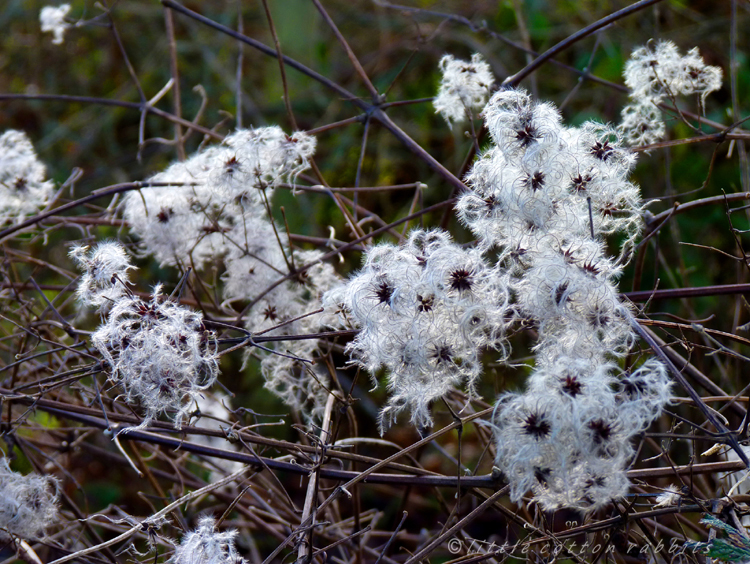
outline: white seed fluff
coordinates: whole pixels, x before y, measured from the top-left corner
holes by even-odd
[[[346,349],[355,363],[367,369],[374,378],[380,367],[387,370],[389,399],[380,416],[381,435],[402,411],[409,411],[414,424],[423,427],[431,425],[430,403],[440,398],[454,387],[463,384],[471,394],[481,370],[480,352],[486,348],[495,348],[505,356],[504,329],[510,296],[503,280],[495,275],[477,250],[467,250],[454,243],[445,231],[413,231],[405,245],[397,246],[382,244],[368,251],[363,269],[346,284],[324,295],[324,305],[342,310],[351,324],[361,330]]]
[[[472,110],[479,111],[487,101],[490,89],[495,81],[489,65],[482,58],[480,54],[473,54],[470,62],[456,59],[450,55],[444,55],[439,64],[442,75],[439,91],[433,102],[436,112],[441,114],[449,124],[465,121],[468,112]]]
[[[221,532],[216,531],[214,517],[207,516],[200,519],[197,529],[186,534],[170,559],[170,564],[245,564],[245,560],[237,553],[234,543],[234,539],[237,534],[236,530]]]
[[[206,329],[202,321],[202,315],[161,296],[160,287],[156,286],[151,301],[147,302],[135,296],[125,295],[119,298],[109,310],[106,320],[92,336],[92,342],[104,358],[110,369],[110,379],[121,386],[128,402],[140,405],[145,418],[141,426],[145,426],[163,412],[168,412],[178,428],[190,410],[190,402],[214,383],[218,374],[218,352],[214,334]]]
[[[42,32],[51,32],[54,36],[52,43],[58,45],[63,43],[65,30],[70,26],[64,19],[72,7],[68,4],[63,4],[57,7],[53,6],[46,6],[41,9],[40,14],[40,23]]]
[[[5,541],[9,535],[15,536],[25,539],[37,538],[47,526],[51,524],[57,517],[58,485],[56,480],[49,476],[42,476],[31,474],[25,476],[19,473],[11,471],[7,459],[0,457],[0,541]]]
[[[673,98],[679,95],[699,94],[702,107],[705,103],[706,99],[709,94],[720,89],[722,84],[722,71],[720,67],[706,65],[700,55],[697,47],[692,49],[685,55],[681,55],[675,44],[670,41],[660,41],[635,49],[625,67],[624,72],[625,83],[630,90],[631,103],[622,110],[622,122],[619,127],[630,146],[653,144],[662,139],[665,133],[665,125],[658,106],[666,97]]]
[[[23,131],[9,130],[0,135],[0,223],[12,222],[19,223],[29,215],[36,213],[47,204],[52,194],[54,186],[53,182],[45,180],[46,172],[45,166],[40,162],[28,137]]]
[[[77,263],[79,267],[83,272],[77,290],[77,296],[82,304],[88,306],[95,306],[105,310],[126,292],[126,286],[128,279],[128,271],[135,268],[130,263],[129,258],[124,249],[118,242],[113,241],[99,242],[92,250],[87,246],[75,245],[69,254]]]

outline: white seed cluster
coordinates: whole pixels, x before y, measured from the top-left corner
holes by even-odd
[[[485,105],[491,88],[495,81],[489,65],[482,58],[480,54],[474,54],[469,62],[456,59],[450,55],[444,55],[439,64],[442,75],[439,91],[433,102],[436,113],[440,113],[449,125],[465,121],[469,113],[473,110],[478,111]]]
[[[381,433],[389,427],[401,411],[409,409],[413,424],[424,427],[432,424],[428,405],[456,386],[464,382],[471,393],[481,371],[480,350],[489,347],[505,352],[504,327],[509,310],[509,292],[502,279],[485,262],[480,251],[465,249],[454,243],[445,231],[413,231],[404,246],[380,245],[368,251],[363,269],[345,285],[327,294],[323,304],[336,304],[360,330],[357,336],[347,347],[347,352],[374,376],[382,366],[388,371],[389,402],[380,415]]]
[[[136,296],[125,295],[118,299],[108,312],[106,320],[92,336],[92,341],[110,368],[110,379],[122,387],[127,401],[141,406],[144,413],[143,427],[163,412],[167,412],[178,427],[188,414],[193,400],[214,383],[218,374],[216,335],[206,329],[202,321],[202,315],[163,297],[157,285],[150,301],[145,301]]]
[[[722,71],[720,67],[706,65],[700,55],[697,46],[682,56],[674,43],[662,40],[655,43],[640,47],[633,51],[624,71],[625,82],[630,90],[631,103],[623,109],[620,128],[623,132],[627,143],[634,146],[652,144],[662,139],[665,133],[665,125],[658,106],[665,98],[673,98],[679,95],[700,94],[701,107],[710,93],[719,90],[722,84]]]
[[[324,322],[319,316],[293,320],[319,308],[321,293],[339,281],[331,266],[318,262],[323,253],[316,251],[292,251],[284,228],[276,228],[268,214],[268,202],[276,186],[292,181],[308,167],[315,148],[315,139],[301,131],[289,136],[276,126],[247,130],[239,130],[227,137],[221,146],[206,149],[152,177],[150,181],[170,184],[164,187],[153,187],[130,193],[125,198],[123,214],[145,251],[165,265],[193,266],[200,269],[210,264],[223,263],[225,270],[222,278],[225,303],[253,301],[253,306],[245,318],[246,327],[252,332],[279,335],[314,333],[322,329]],[[316,340],[301,340],[269,345],[285,355],[264,355],[261,366],[267,387],[290,406],[308,415],[318,412],[325,403],[328,376],[320,370],[311,370],[309,362],[317,350]],[[298,265],[319,263],[281,283],[277,283]]]
[[[52,43],[58,45],[62,44],[64,40],[64,33],[70,25],[64,20],[72,7],[68,4],[63,4],[59,6],[44,6],[40,11],[40,21],[41,31],[52,33],[54,37]]]
[[[496,250],[508,280],[518,315],[538,327],[537,360],[524,393],[505,394],[497,405],[494,421],[497,443],[497,464],[511,484],[511,498],[517,501],[530,490],[543,508],[572,507],[590,511],[626,493],[629,485],[624,470],[633,452],[630,439],[649,425],[669,398],[670,383],[661,364],[651,360],[633,373],[620,375],[610,359],[628,353],[636,341],[629,324],[630,311],[620,302],[615,281],[641,228],[641,206],[638,188],[627,180],[635,161],[615,129],[589,121],[579,128],[565,128],[554,105],[533,102],[524,90],[509,90],[496,93],[482,112],[495,145],[478,160],[467,179],[471,189],[457,204],[460,219],[476,234],[483,248]],[[616,261],[608,256],[604,240],[615,233],[623,237],[623,249]]]
[[[14,130],[9,130],[0,135],[0,224],[12,222],[21,223],[27,216],[35,214],[48,203],[53,193],[54,185],[52,181],[46,179],[46,168],[38,159],[33,146],[25,132]]]
[[[123,247],[118,242],[102,242],[91,250],[84,246],[74,247],[70,254],[83,270],[77,291],[82,304],[96,306],[105,319],[92,336],[92,342],[102,356],[109,369],[109,379],[122,388],[126,401],[140,406],[144,413],[143,427],[162,413],[168,413],[178,427],[191,409],[191,402],[214,383],[218,374],[218,350],[215,335],[203,326],[202,315],[163,297],[160,285],[155,287],[151,301],[146,301],[133,294],[127,286],[129,270],[133,268]]]
[[[301,131],[289,137],[278,126],[258,129],[237,131],[225,139],[224,145],[204,150],[152,177],[149,181],[172,184],[128,193],[124,200],[124,215],[133,233],[139,237],[145,250],[164,265],[203,266],[208,262],[232,252],[232,258],[247,256],[261,264],[266,263],[274,269],[283,258],[278,247],[272,226],[266,215],[262,190],[270,191],[280,183],[291,180],[307,167],[315,147],[315,140]]]
[[[135,268],[130,264],[130,260],[122,246],[118,242],[112,241],[98,243],[92,250],[87,246],[76,245],[69,253],[83,272],[78,284],[77,295],[80,302],[85,306],[93,306],[105,310],[125,294],[128,281],[128,271]]]
[[[381,415],[381,433],[401,410],[409,409],[416,425],[430,424],[429,404],[463,382],[471,392],[482,370],[480,353],[492,347],[509,356],[505,336],[509,327],[519,323],[537,328],[536,362],[524,393],[506,393],[498,403],[493,420],[497,443],[497,464],[511,484],[511,498],[516,502],[530,490],[544,509],[567,506],[591,511],[626,493],[629,484],[624,470],[633,454],[631,439],[654,421],[669,398],[670,382],[661,363],[648,361],[631,373],[620,373],[613,360],[628,353],[636,341],[630,326],[631,312],[619,299],[616,281],[642,227],[640,190],[627,179],[636,160],[615,128],[589,121],[578,128],[565,127],[553,104],[533,102],[524,90],[497,91],[482,112],[494,145],[478,158],[466,180],[470,189],[459,198],[456,208],[459,218],[478,237],[477,247],[466,250],[451,242],[447,234],[437,231],[415,231],[404,246],[380,245],[368,251],[363,269],[342,287],[326,295],[326,302],[338,304],[360,331],[347,350],[355,362],[374,374],[384,367],[388,375],[389,400]],[[618,234],[623,244],[618,258],[609,257],[605,239]],[[484,258],[493,253],[497,258],[493,267]]]
[[[7,459],[3,457],[0,461],[0,542],[8,542],[10,536],[31,539],[37,538],[58,516],[58,485],[56,480],[49,476],[41,476],[32,474],[24,475],[11,471]]]
[[[234,541],[237,534],[236,530],[221,532],[215,531],[215,518],[207,516],[200,519],[197,529],[186,534],[168,562],[172,564],[245,564],[246,560],[237,553]]]
[[[669,400],[670,383],[662,364],[650,360],[633,373],[620,374],[612,363],[563,356],[538,365],[529,380],[525,394],[506,394],[498,401],[495,418],[497,449],[497,463],[511,484],[511,499],[517,501],[531,489],[536,502],[546,509],[565,507],[583,510],[594,510],[627,493],[629,482],[624,471],[633,454],[632,439],[649,425]]]
[[[523,316],[534,320],[540,331],[538,349],[548,356],[566,354],[584,358],[601,357],[606,354],[623,354],[629,350],[634,339],[618,298],[615,281],[620,272],[622,259],[615,261],[607,256],[603,237],[617,233],[625,235],[623,248],[626,255],[641,229],[639,189],[627,180],[635,158],[622,147],[614,129],[590,121],[579,128],[565,128],[555,107],[547,103],[535,104],[524,90],[510,90],[496,93],[484,110],[486,125],[496,144],[478,159],[466,180],[472,189],[458,200],[458,216],[476,235],[484,249],[497,249],[500,261],[509,275],[519,311]]]

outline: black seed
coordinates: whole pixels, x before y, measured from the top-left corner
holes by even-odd
[[[646,386],[644,382],[637,380],[633,380],[629,378],[625,378],[621,383],[621,391],[629,397],[633,399],[638,397],[645,392]]]
[[[534,474],[535,478],[539,483],[543,485],[547,485],[547,479],[551,473],[551,469],[535,467],[534,470]]]
[[[531,435],[538,439],[545,437],[550,433],[551,428],[549,424],[542,415],[535,413],[530,413],[526,418],[522,426],[527,434]]]
[[[533,125],[529,123],[525,123],[520,129],[516,131],[516,138],[520,143],[522,147],[527,147],[533,142],[537,140],[537,132]]]
[[[598,159],[602,161],[606,161],[610,157],[614,151],[614,150],[606,139],[604,142],[599,142],[597,141],[591,149],[590,153]]]
[[[136,306],[136,313],[145,319],[149,320],[152,319],[164,319],[164,315],[160,313],[155,305],[141,302]]]
[[[597,487],[603,487],[606,485],[606,481],[605,477],[596,475],[587,479],[586,483],[586,487],[589,488],[596,486]]]
[[[428,312],[433,309],[434,301],[434,296],[430,295],[426,296],[416,295],[419,302],[417,308],[419,312]]]
[[[458,291],[470,291],[473,283],[472,274],[468,269],[457,269],[450,274],[450,287]]]
[[[591,175],[587,174],[583,175],[580,174],[572,179],[573,187],[577,192],[581,192],[586,190],[587,186],[593,179]]]
[[[523,248],[519,246],[515,250],[511,251],[510,255],[512,259],[517,260],[521,257],[525,255],[527,251]]]
[[[378,285],[375,290],[374,296],[379,300],[379,303],[386,303],[389,305],[395,289],[386,281],[381,281]]]
[[[588,274],[597,275],[601,273],[601,269],[596,265],[589,261],[586,261],[581,267],[582,270]]]
[[[610,439],[613,431],[612,426],[604,421],[599,419],[600,420],[595,420],[588,423],[588,427],[593,431],[593,440],[595,444],[602,444]]]
[[[555,301],[559,308],[562,304],[567,301],[571,298],[565,293],[569,286],[568,282],[564,282],[558,286],[555,292]]]
[[[16,191],[20,191],[21,192],[25,191],[28,185],[28,181],[24,178],[20,177],[15,180],[13,187]]]
[[[540,171],[536,171],[526,179],[526,186],[531,188],[532,190],[536,191],[544,187],[545,178],[545,174]]]
[[[444,364],[442,363],[449,364],[452,362],[452,351],[450,347],[446,345],[436,345],[434,351],[431,355],[431,358],[435,359],[437,365]]]
[[[612,216],[614,211],[618,211],[616,205],[608,201],[600,210],[603,216]]]
[[[561,249],[560,251],[563,257],[564,261],[568,264],[573,264],[576,262],[574,256],[572,249]]]
[[[173,209],[170,207],[162,207],[157,214],[157,218],[160,223],[167,223],[174,213]]]
[[[562,390],[571,397],[575,397],[579,395],[582,391],[583,385],[577,377],[573,375],[567,375],[563,381],[562,386]]]
[[[224,163],[225,172],[229,175],[232,175],[239,170],[240,166],[238,159],[234,156],[233,156]]]
[[[302,286],[307,286],[311,284],[310,278],[309,274],[307,270],[297,271],[293,278],[293,280]]]
[[[274,321],[278,318],[277,311],[275,307],[271,305],[268,305],[264,311],[263,310],[264,319]]]
[[[594,311],[590,313],[587,317],[589,324],[594,327],[604,327],[610,323],[611,319],[609,315],[598,307]]]

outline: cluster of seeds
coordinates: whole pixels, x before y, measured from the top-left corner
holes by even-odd
[[[218,532],[215,528],[215,518],[207,516],[200,519],[197,529],[186,534],[168,562],[172,564],[246,564],[245,559],[240,556],[235,548],[234,539],[238,533],[235,529],[224,532]]]
[[[436,112],[440,113],[450,126],[454,123],[461,123],[471,116],[471,112],[480,110],[486,103],[490,90],[495,81],[489,65],[482,58],[479,54],[474,54],[470,61],[457,60],[450,55],[444,55],[439,64],[442,75],[439,91],[433,102]]]
[[[330,265],[320,264],[321,252],[292,250],[285,229],[276,227],[269,215],[271,194],[280,184],[292,182],[308,166],[315,149],[315,139],[301,131],[287,136],[278,126],[239,131],[228,136],[222,145],[200,151],[184,162],[178,162],[149,179],[152,184],[163,184],[127,194],[122,213],[145,251],[164,264],[201,269],[210,264],[224,266],[223,283],[224,305],[252,302],[252,306],[244,317],[246,326],[251,332],[277,335],[315,333],[324,326],[320,317],[303,317],[318,309],[322,292],[338,281]],[[266,386],[289,405],[308,415],[324,406],[328,377],[323,371],[311,371],[309,361],[318,349],[316,340],[302,340],[273,345],[282,355],[263,355],[262,370],[267,382]],[[295,266],[318,263],[302,272],[295,272]]]
[[[480,156],[467,178],[469,190],[458,198],[458,217],[477,236],[477,247],[467,250],[451,242],[446,233],[416,231],[403,246],[381,245],[368,250],[363,269],[343,286],[327,295],[326,300],[339,305],[360,332],[347,349],[353,360],[374,375],[385,367],[391,396],[381,415],[381,433],[401,410],[410,410],[414,424],[430,424],[429,404],[465,381],[470,392],[482,371],[480,352],[494,347],[507,359],[506,329],[513,323],[537,328],[536,361],[524,393],[507,393],[499,399],[493,421],[497,442],[496,463],[511,484],[511,498],[517,501],[530,490],[545,510],[562,506],[593,510],[626,493],[629,484],[624,470],[633,454],[631,439],[651,423],[669,399],[670,383],[661,364],[650,360],[630,373],[620,373],[613,360],[630,352],[636,340],[631,328],[632,312],[619,299],[616,281],[642,227],[642,206],[638,188],[628,180],[636,157],[624,147],[618,129],[590,121],[577,128],[566,127],[553,104],[534,102],[523,89],[496,92],[482,111],[493,145]],[[610,257],[605,238],[619,235],[622,247],[617,258]],[[454,99],[456,113],[467,102]],[[442,65],[447,76],[452,60]],[[495,255],[492,267],[484,257]]]
[[[128,276],[128,271],[134,269],[126,252],[118,242],[112,241],[106,241],[98,244],[92,250],[87,246],[77,245],[72,248],[70,255],[76,262],[79,268],[83,271],[77,289],[77,297],[83,306],[93,306],[105,311],[126,293],[126,285],[129,281]]]
[[[6,458],[0,458],[0,542],[5,543],[9,541],[9,536],[25,539],[36,539],[42,531],[56,519],[58,514],[58,485],[55,479],[49,476],[41,476],[32,474],[24,475],[11,471]]]
[[[32,144],[25,132],[14,130],[9,130],[0,135],[0,224],[9,222],[20,223],[28,216],[36,213],[48,203],[53,193],[54,183],[46,178],[46,168],[39,160]]]
[[[693,48],[685,55],[680,55],[678,48],[670,41],[660,41],[635,49],[624,69],[625,84],[630,88],[631,103],[623,109],[621,127],[628,145],[645,145],[654,143],[662,139],[665,133],[665,124],[658,106],[666,98],[674,99],[677,95],[686,95],[699,94],[701,107],[705,104],[706,97],[711,93],[720,89],[722,82],[722,71],[720,67],[706,65],[699,53],[698,48]]]
[[[206,329],[202,321],[202,315],[161,296],[160,286],[156,286],[151,301],[145,301],[136,296],[126,295],[119,299],[108,312],[106,320],[92,336],[92,341],[110,368],[110,378],[123,388],[127,401],[140,405],[145,413],[144,426],[163,412],[168,412],[178,427],[189,413],[192,400],[214,383],[218,374],[216,335]]]
[[[496,252],[512,293],[517,316],[537,327],[536,362],[524,392],[502,395],[493,418],[497,442],[497,464],[511,484],[511,498],[517,501],[530,489],[544,509],[566,506],[592,510],[626,493],[629,485],[624,470],[633,452],[630,439],[649,425],[669,398],[670,383],[660,363],[651,360],[632,374],[619,375],[610,359],[627,354],[636,342],[630,326],[631,311],[619,300],[616,280],[642,225],[639,190],[627,179],[635,160],[613,128],[588,121],[578,129],[565,127],[555,106],[533,102],[524,90],[509,90],[496,93],[482,113],[495,145],[477,161],[467,180],[472,189],[457,202],[459,217],[477,236],[482,248]],[[609,257],[604,237],[615,234],[623,236],[623,248],[618,259]]]
[[[143,427],[163,412],[168,413],[178,427],[189,412],[192,401],[198,399],[201,393],[213,384],[218,374],[218,353],[215,335],[204,327],[202,315],[161,296],[161,286],[155,287],[151,301],[146,301],[133,294],[127,286],[127,273],[132,267],[124,250],[117,242],[103,242],[90,251],[87,247],[76,247],[70,252],[83,271],[77,291],[83,304],[97,306],[105,319],[92,336],[92,343],[101,354],[109,369],[110,380],[121,387],[128,402],[140,405],[144,413]]]
[[[422,427],[432,424],[428,406],[458,384],[466,383],[470,393],[481,371],[480,350],[489,347],[505,352],[504,328],[509,309],[509,293],[502,281],[485,262],[481,251],[464,249],[453,242],[447,232],[435,231],[413,231],[403,246],[379,245],[368,251],[363,269],[346,284],[325,295],[324,304],[334,304],[343,310],[349,319],[360,331],[346,349],[355,361],[374,375],[383,366],[388,373],[389,402],[380,415],[381,433],[389,427],[401,411],[409,409],[413,423]]]

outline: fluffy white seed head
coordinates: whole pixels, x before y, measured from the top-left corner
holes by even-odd
[[[565,127],[554,105],[535,103],[524,90],[502,90],[493,96],[482,113],[494,143],[476,162],[466,180],[470,190],[458,199],[458,217],[479,237],[479,249],[498,251],[497,269],[512,297],[513,315],[534,324],[540,336],[534,348],[537,366],[530,376],[526,392],[500,397],[493,421],[497,446],[497,464],[511,485],[511,498],[518,502],[529,490],[544,509],[569,507],[592,511],[627,493],[629,484],[624,471],[633,451],[630,439],[657,418],[669,396],[669,382],[660,364],[648,363],[632,374],[618,378],[616,367],[609,359],[629,353],[636,340],[627,318],[631,315],[619,299],[616,281],[641,228],[643,207],[637,187],[627,180],[635,162],[635,154],[623,146],[624,130],[590,121],[577,128]],[[609,258],[604,239],[617,233],[623,241],[619,259]]]
[[[297,176],[308,167],[316,146],[315,138],[303,132],[287,135],[277,126],[239,130],[228,136],[222,145],[205,150],[153,177],[152,182],[173,182],[175,186],[147,188],[138,193],[129,193],[125,199],[124,216],[141,240],[144,249],[164,264],[194,265],[200,268],[212,261],[222,260],[225,266],[223,295],[226,303],[256,301],[245,319],[247,328],[254,333],[269,331],[275,335],[293,335],[319,331],[326,322],[319,316],[289,323],[293,319],[320,308],[320,295],[339,280],[331,267],[320,263],[304,271],[294,279],[267,290],[288,274],[291,264],[299,265],[318,261],[320,253],[296,252],[293,258],[284,229],[275,229],[264,203],[275,187],[286,182],[294,182]],[[318,372],[312,377],[305,362],[296,358],[262,353],[261,367],[269,388],[289,405],[308,416],[317,412],[325,402],[327,375]],[[314,341],[301,341],[290,344],[281,342],[268,346],[293,357],[309,359],[317,347]]]
[[[124,199],[123,214],[144,249],[163,264],[201,267],[230,253],[247,256],[256,254],[252,248],[261,240],[265,246],[274,245],[276,240],[265,207],[261,191],[268,191],[282,182],[292,181],[307,168],[315,148],[315,138],[301,131],[288,136],[277,126],[250,130],[239,130],[226,138],[222,146],[212,147],[190,157],[187,161],[175,163],[166,170],[152,177],[151,182],[172,183],[172,186],[144,188],[139,193],[130,191]]]
[[[289,136],[278,125],[255,129],[239,130],[225,139],[224,144],[230,148],[239,168],[250,177],[252,185],[257,188],[274,187],[283,182],[292,182],[302,172],[308,168],[316,147],[316,139],[304,132],[298,131]]]
[[[144,426],[163,412],[167,412],[178,427],[190,411],[190,402],[214,383],[218,374],[217,347],[214,334],[206,329],[202,321],[202,315],[161,296],[160,287],[156,286],[151,301],[147,302],[135,296],[123,296],[117,300],[108,313],[107,319],[92,336],[92,342],[104,358],[110,369],[110,379],[122,387],[127,401],[139,405],[144,413]]]
[[[528,149],[532,149],[541,144],[554,144],[561,132],[561,118],[558,110],[554,105],[544,102],[534,102],[524,89],[506,89],[494,94],[483,111],[485,123],[496,145],[505,156],[520,158]]]
[[[125,293],[128,281],[128,271],[135,268],[130,264],[130,260],[123,247],[116,241],[99,242],[94,248],[77,245],[73,247],[69,254],[76,262],[83,273],[78,284],[77,293],[78,298],[83,305],[90,305],[106,309]]]
[[[150,181],[173,183],[173,186],[145,188],[138,192],[129,192],[124,199],[123,214],[131,229],[138,237],[145,251],[153,255],[163,265],[194,265],[201,267],[204,263],[225,253],[224,233],[239,222],[243,212],[220,194],[210,182],[210,173],[220,167],[228,154],[225,149],[211,148],[193,156],[186,161],[173,164],[167,170],[152,177]]]
[[[30,474],[25,476],[19,473],[11,471],[7,459],[0,457],[0,541],[7,541],[9,536],[31,539],[37,538],[58,516],[58,483],[53,477]]]
[[[174,553],[169,562],[173,564],[245,564],[245,559],[240,556],[235,547],[236,529],[223,532],[218,532],[215,528],[215,518],[208,516],[201,518],[196,529],[185,534],[181,542],[176,548]]]
[[[625,83],[631,91],[630,96],[632,103],[622,110],[622,122],[619,127],[629,145],[643,145],[657,142],[664,136],[665,127],[658,105],[668,96],[699,94],[702,107],[709,94],[720,89],[722,84],[722,70],[718,67],[706,65],[699,53],[698,48],[693,48],[685,55],[681,55],[675,44],[669,41],[658,41],[635,49],[625,67],[624,72]]]
[[[46,6],[41,9],[39,17],[42,32],[48,32],[52,33],[54,37],[52,43],[58,45],[63,43],[65,30],[71,26],[64,20],[71,8],[70,4],[63,4],[57,7],[53,6]]]
[[[12,222],[19,223],[29,215],[36,213],[47,204],[53,192],[54,185],[52,181],[45,180],[46,172],[45,166],[40,162],[28,137],[23,131],[9,130],[0,135],[0,223]]]
[[[533,103],[524,90],[506,90],[494,94],[484,111],[485,122],[496,144],[477,160],[466,180],[472,190],[460,198],[457,207],[459,217],[480,239],[480,246],[484,248],[500,247],[503,261],[510,255],[519,256],[542,245],[550,245],[543,240],[580,241],[596,239],[616,233],[625,233],[623,252],[627,251],[640,231],[642,207],[638,190],[627,178],[635,162],[634,154],[623,148],[620,131],[605,125],[587,121],[581,128],[567,128],[562,125],[559,113],[551,104]]]
[[[631,146],[637,146],[653,144],[661,140],[664,136],[666,131],[666,127],[658,107],[650,103],[636,103],[628,105],[624,108],[621,115],[622,121],[618,127],[623,133],[626,143]]]
[[[474,54],[469,62],[456,59],[450,55],[444,55],[439,64],[442,76],[438,94],[433,102],[436,112],[441,114],[449,125],[465,121],[468,112],[480,110],[486,102],[490,89],[495,81],[489,65],[482,58],[480,54]]]
[[[631,374],[624,375],[620,382],[620,388],[619,397],[621,416],[630,421],[633,428],[640,430],[646,429],[661,412],[664,407],[670,403],[672,383],[668,376],[665,365],[651,358]]]
[[[485,348],[495,348],[505,355],[504,331],[509,297],[504,281],[489,268],[479,251],[463,249],[452,242],[447,232],[435,231],[414,231],[403,246],[381,245],[372,248],[366,255],[364,268],[345,285],[330,292],[324,298],[324,303],[342,309],[351,323],[361,331],[346,349],[356,362],[374,375],[382,367],[388,372],[389,400],[380,417],[381,432],[385,431],[402,411],[410,411],[413,424],[428,427],[432,421],[428,406],[455,386],[465,384],[470,393],[481,371],[480,352]]]
[[[666,95],[699,94],[704,102],[708,94],[721,88],[722,70],[718,67],[706,65],[700,55],[697,47],[690,50],[686,55],[682,56],[675,44],[670,41],[659,41],[654,44],[640,47],[634,50],[624,70],[625,83],[631,90],[631,96],[636,99],[661,101]]]
[[[246,326],[249,330],[270,335],[302,335],[320,332],[329,328],[340,327],[338,317],[331,312],[310,314],[320,309],[323,294],[342,281],[328,263],[320,262],[321,251],[295,251],[293,257],[295,265],[315,263],[292,280],[278,286],[256,303],[246,318]],[[265,387],[281,399],[286,404],[308,418],[320,416],[329,393],[330,380],[324,366],[312,363],[319,355],[317,339],[282,341],[267,344],[278,354],[261,353],[261,371],[266,382]]]
[[[518,500],[530,490],[534,493],[534,498],[546,511],[562,507],[572,507],[587,511],[596,509],[625,494],[629,485],[624,470],[633,453],[632,439],[654,420],[669,399],[669,385],[663,366],[655,361],[649,361],[632,374],[617,378],[615,365],[599,359],[570,356],[559,356],[555,358],[542,358],[542,363],[530,376],[527,392],[520,394],[507,394],[498,401],[493,420],[497,449],[496,465],[503,471],[511,486],[511,499]]]

